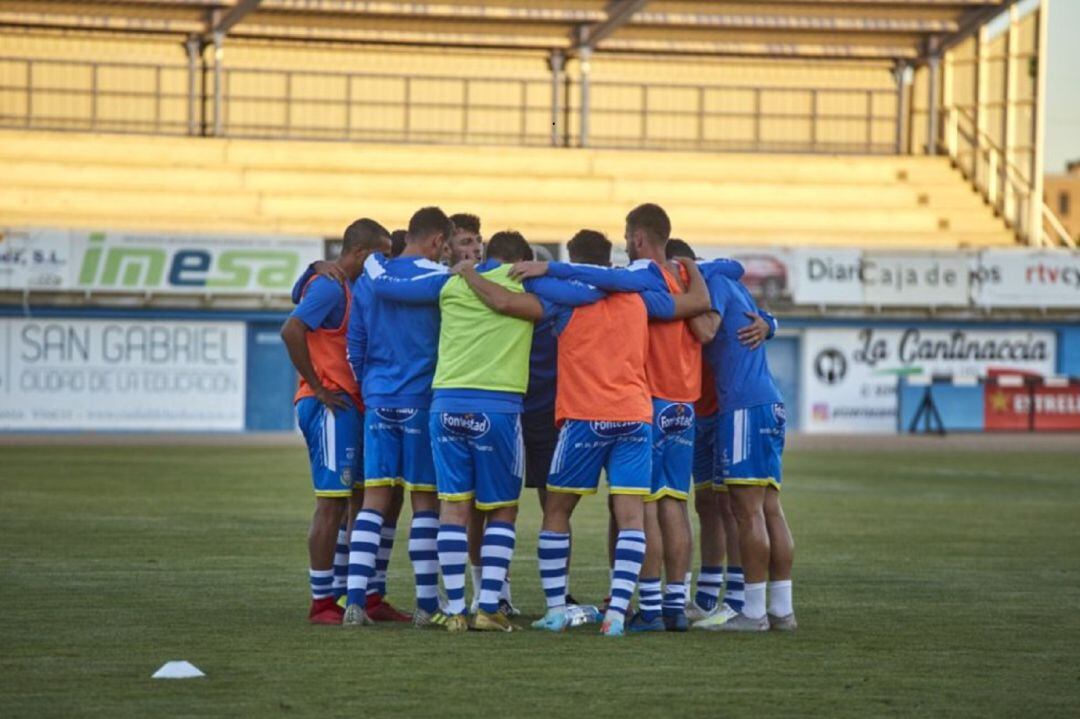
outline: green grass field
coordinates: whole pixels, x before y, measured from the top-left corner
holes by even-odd
[[[305,532],[311,505],[304,450],[290,447],[0,447],[0,716],[442,716],[871,715],[1078,715],[1080,707],[1080,450],[1071,453],[924,452],[920,453],[792,451],[786,459],[785,504],[797,543],[795,598],[801,630],[792,635],[735,636],[699,633],[602,638],[591,625],[558,636],[541,633],[451,635],[399,626],[359,630],[307,626]],[[592,497],[576,517],[572,590],[581,600],[599,600],[606,590],[604,502]],[[526,497],[513,570],[515,601],[532,616],[543,606],[534,554],[538,515],[533,497]],[[410,609],[412,585],[403,528],[391,564],[390,599]],[[168,659],[188,659],[208,673],[205,680],[153,681],[149,675]]]

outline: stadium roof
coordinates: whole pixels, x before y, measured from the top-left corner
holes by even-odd
[[[531,49],[575,53],[586,47],[598,53],[682,54],[918,61],[936,48],[964,38],[1016,0],[630,0],[541,0],[526,3],[507,0],[473,0],[466,2],[408,2],[400,0],[222,0],[4,1],[0,1],[0,26],[89,29],[202,36],[209,40],[214,36],[360,43]]]

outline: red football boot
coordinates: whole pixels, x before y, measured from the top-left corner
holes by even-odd
[[[371,594],[366,596],[366,613],[369,618],[376,622],[395,622],[412,623],[412,617],[399,611],[377,594]]]
[[[344,610],[338,606],[334,597],[313,600],[309,612],[308,622],[313,624],[341,625]]]

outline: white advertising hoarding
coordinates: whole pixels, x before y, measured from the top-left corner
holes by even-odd
[[[803,401],[801,430],[809,432],[891,433],[896,431],[897,413],[897,376],[903,374],[948,374],[984,376],[991,370],[1005,369],[1049,375],[1054,373],[1056,358],[1056,334],[1051,331],[948,330],[912,326],[886,329],[879,328],[807,329],[803,336],[803,355],[801,384]]]
[[[1023,307],[1080,308],[1080,253],[1065,251],[986,250],[979,254],[972,284],[973,304],[984,307]]]
[[[2,318],[0,326],[0,430],[185,430],[190,431],[243,430],[245,409],[246,336],[244,323],[234,322],[43,319]]]
[[[213,295],[230,294],[254,294],[287,295],[297,277],[309,263],[324,257],[322,240],[314,238],[139,233],[124,231],[90,231],[43,229],[2,229],[0,233],[0,289],[26,289],[81,290],[136,293]]]
[[[965,253],[901,252],[880,252],[849,249],[805,249],[793,252],[794,302],[801,305],[880,306],[965,306],[969,304],[970,257]]]
[[[29,289],[33,290],[68,289],[70,285],[71,244],[67,233],[62,231],[35,229],[0,229],[0,289]]]

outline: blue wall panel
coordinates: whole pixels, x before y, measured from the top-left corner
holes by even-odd
[[[249,322],[247,330],[248,341],[247,350],[248,376],[247,383],[246,428],[255,431],[288,430],[294,428],[293,398],[297,385],[297,376],[279,334],[281,322]]]
[[[954,386],[950,384],[935,384],[930,387],[909,385],[901,379],[898,390],[898,411],[899,419],[898,432],[907,434],[912,421],[924,398],[926,391],[930,388],[932,401],[938,411],[946,432],[982,431],[984,427],[984,389],[982,385],[970,386]],[[925,425],[921,417],[916,432],[922,432]]]
[[[1058,370],[1061,375],[1080,376],[1080,326],[1073,325],[1063,327],[1058,334]]]
[[[800,374],[799,369],[799,362],[800,340],[796,337],[779,336],[767,341],[767,355],[770,369],[784,398],[787,414],[788,429],[797,430],[800,416],[799,391]]]

